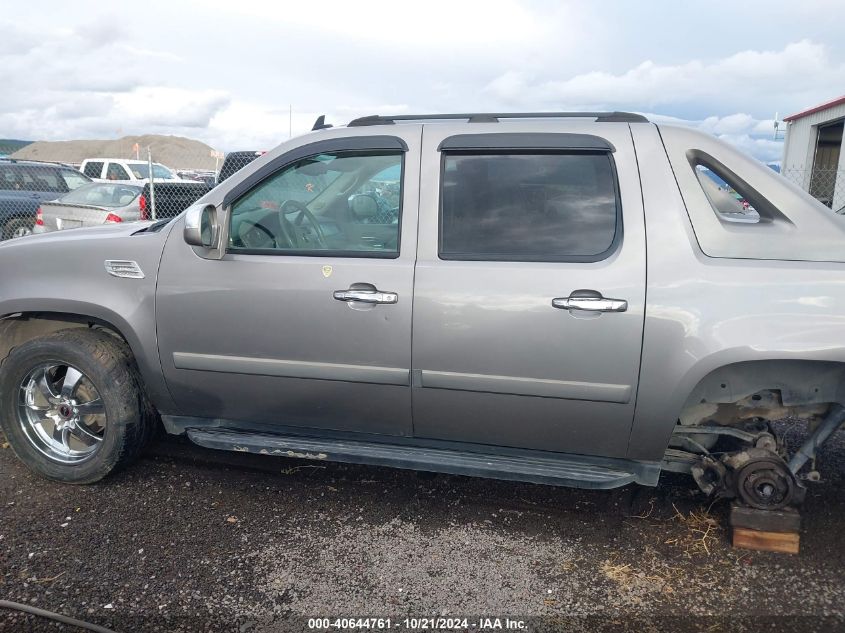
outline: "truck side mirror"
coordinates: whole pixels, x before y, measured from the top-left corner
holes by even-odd
[[[220,233],[220,226],[216,206],[204,204],[190,206],[186,211],[183,238],[187,244],[211,249],[216,248]]]

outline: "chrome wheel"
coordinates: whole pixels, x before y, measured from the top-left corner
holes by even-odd
[[[17,407],[19,424],[30,443],[40,452],[52,460],[66,464],[75,464],[89,459],[99,450],[104,438],[107,420],[103,403],[99,393],[91,381],[79,370],[68,364],[51,363],[40,365],[31,371],[20,384],[20,393]]]
[[[23,237],[32,234],[32,229],[26,226],[19,226],[13,231],[12,236],[14,238]]]

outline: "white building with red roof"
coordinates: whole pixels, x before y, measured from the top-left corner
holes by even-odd
[[[838,98],[785,117],[786,131],[781,169],[783,174],[801,186],[815,197],[835,210],[845,212],[845,152],[842,147],[845,118],[845,95]]]

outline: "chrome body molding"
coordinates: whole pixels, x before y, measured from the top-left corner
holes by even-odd
[[[410,382],[410,373],[408,369],[372,366],[313,362],[291,360],[204,354],[180,352],[173,352],[173,360],[175,368],[227,373],[285,377],[408,386]]]
[[[433,388],[543,397],[620,403],[624,404],[630,402],[632,390],[631,385],[623,385],[517,377],[421,370],[421,386],[425,388]]]

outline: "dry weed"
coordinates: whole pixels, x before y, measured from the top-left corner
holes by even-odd
[[[675,514],[671,519],[686,528],[685,532],[675,537],[668,539],[664,543],[681,547],[688,557],[699,554],[711,555],[711,546],[716,544],[721,537],[722,529],[721,522],[710,514],[708,510],[690,510],[686,516],[673,504]]]
[[[641,588],[650,591],[657,591],[667,594],[674,593],[672,582],[676,575],[676,569],[659,565],[652,549],[648,548],[639,559],[640,566],[635,566],[629,563],[621,563],[614,558],[606,560],[601,564],[600,569],[605,576],[616,584],[623,590],[630,590]]]

